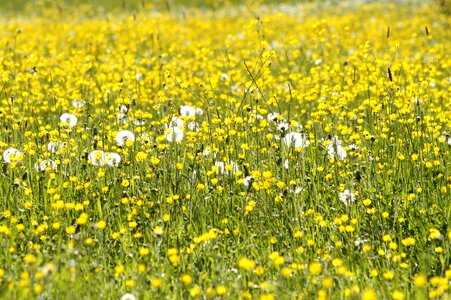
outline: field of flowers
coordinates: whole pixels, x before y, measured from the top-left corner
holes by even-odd
[[[145,6],[111,11],[87,5],[59,6],[37,1],[19,11],[2,11],[0,38],[0,299],[351,299],[449,299],[451,276],[451,161],[450,40],[449,13],[437,2],[413,3],[319,4],[230,5],[226,8],[168,7]]]

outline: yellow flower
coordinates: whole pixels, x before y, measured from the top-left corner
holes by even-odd
[[[256,264],[253,260],[243,257],[238,260],[238,267],[245,270],[249,271],[253,271],[255,268]]]
[[[224,296],[227,292],[227,288],[223,285],[218,285],[216,288],[216,294],[219,296]]]
[[[140,248],[139,253],[140,256],[147,256],[150,252],[149,248],[143,247],[144,248]]]
[[[405,298],[405,294],[403,292],[395,290],[392,294],[392,299],[397,300],[401,300]]]
[[[66,227],[66,233],[69,234],[74,234],[76,230],[76,227],[74,226],[70,226]]]
[[[321,264],[317,262],[314,262],[309,265],[309,273],[313,276],[319,275],[322,271],[322,266]]]
[[[427,278],[423,275],[421,274],[417,274],[414,278],[414,282],[416,286],[421,287],[423,287],[426,283],[427,285]]]
[[[163,227],[159,226],[157,226],[153,229],[153,233],[157,235],[162,235],[163,233]]]
[[[97,229],[102,230],[106,228],[107,224],[104,220],[101,220],[97,222],[96,225]]]
[[[407,238],[402,240],[402,244],[407,247],[413,246],[415,243],[415,239],[411,237],[409,237]]]
[[[181,277],[181,282],[185,285],[190,285],[192,283],[192,279],[190,275],[187,274],[183,274]]]
[[[189,292],[191,297],[198,297],[200,296],[202,292],[200,287],[196,285],[192,288],[191,288]]]
[[[35,255],[31,254],[26,254],[23,259],[24,262],[28,264],[33,264],[37,262],[37,259]]]
[[[151,286],[154,288],[159,288],[161,287],[163,283],[163,279],[161,278],[154,278],[149,282],[151,282]]]
[[[372,289],[365,289],[362,295],[362,300],[377,300],[378,298],[377,293]]]

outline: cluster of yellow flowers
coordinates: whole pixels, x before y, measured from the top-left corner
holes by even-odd
[[[11,298],[47,297],[156,298],[171,294],[173,298],[222,297],[233,299],[338,298],[363,299],[448,298],[451,275],[449,214],[451,210],[450,189],[451,113],[449,63],[449,16],[434,3],[409,5],[401,3],[354,4],[251,5],[212,10],[188,9],[161,13],[143,5],[141,12],[109,14],[83,5],[69,14],[64,7],[38,6],[34,12],[2,20],[0,32],[0,155],[0,295]]]

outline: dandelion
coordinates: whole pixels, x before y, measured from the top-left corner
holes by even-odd
[[[177,117],[172,117],[168,124],[165,125],[167,129],[168,128],[183,128],[184,126],[184,122],[181,118]]]
[[[182,105],[179,110],[180,111],[180,115],[183,116],[190,117],[194,117],[196,114],[196,109],[194,107],[187,105]],[[183,127],[183,124],[182,125]]]
[[[104,161],[106,164],[107,165],[111,167],[118,167],[120,162],[121,162],[121,157],[118,153],[114,152],[113,152],[106,154]]]
[[[119,108],[120,113],[123,114],[127,114],[129,109],[128,106],[124,105],[120,105]]]
[[[353,203],[355,199],[355,194],[351,192],[348,190],[344,190],[343,192],[339,192],[339,200],[344,203],[344,204],[349,205]]]
[[[187,124],[187,128],[191,131],[198,131],[200,129],[200,125],[196,122],[190,122]]]
[[[254,177],[250,175],[245,177],[244,178],[243,182],[244,186],[249,187],[247,186],[251,185],[254,180]]]
[[[81,108],[85,106],[85,103],[82,101],[75,99],[73,100],[72,100],[71,104],[76,108]]]
[[[55,153],[57,152],[59,147],[58,144],[59,143],[53,142],[49,142],[47,146],[47,150],[51,153]]]
[[[40,162],[35,163],[34,167],[37,171],[41,171],[44,172],[48,169],[51,170],[56,170],[57,168],[57,164],[52,160],[48,159]]]
[[[280,122],[281,123],[277,124],[277,129],[282,132],[284,132],[288,130],[289,128],[289,124],[286,122],[282,122],[284,121]]]
[[[309,146],[310,142],[305,138],[305,134],[300,133],[296,132],[290,132],[292,133],[288,133],[283,139],[286,145],[289,147],[293,146],[295,148],[304,148],[308,146]]]
[[[279,114],[274,112],[275,113],[269,113],[267,116],[267,120],[268,122],[272,121],[276,121],[278,118]]]
[[[336,157],[340,160],[342,160],[346,158],[347,157],[347,153],[342,145],[342,141],[339,140],[338,137],[334,137],[331,142],[326,148],[328,153],[331,158],[335,158]]]
[[[106,156],[103,150],[95,150],[91,152],[90,152],[88,156],[88,160],[92,162],[90,163],[94,166],[103,166],[105,162]]]
[[[117,133],[115,139],[117,143],[121,146],[125,146],[128,141],[134,142],[135,141],[135,137],[133,133],[130,131],[126,130],[122,130]]]
[[[220,77],[220,80],[223,81],[228,81],[229,79],[229,75],[225,73],[222,73]]]
[[[19,161],[21,160],[22,154],[18,149],[14,148],[7,148],[3,153],[3,160],[7,163],[9,163]]]
[[[184,132],[178,127],[171,127],[167,129],[166,130],[165,137],[168,142],[178,142],[182,141],[184,136]]]
[[[128,121],[128,117],[127,115],[123,113],[120,113],[116,115],[116,119],[118,123],[122,124],[126,124]]]
[[[60,117],[60,122],[62,123],[69,124],[70,127],[75,127],[78,121],[78,120],[76,116],[70,113],[63,113]]]
[[[194,110],[196,110],[196,114],[199,116],[202,116],[204,114],[204,110],[201,108],[198,107]]]
[[[127,293],[123,295],[122,295],[120,299],[121,300],[136,300],[136,298],[133,294]]]
[[[133,124],[137,126],[142,126],[146,124],[146,121],[144,119],[136,118],[133,120]]]

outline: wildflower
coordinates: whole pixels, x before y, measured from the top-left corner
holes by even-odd
[[[150,251],[149,248],[143,247],[139,250],[139,255],[141,256],[145,256],[149,255]]]
[[[131,131],[125,130],[123,130],[119,132],[116,135],[115,139],[117,143],[121,146],[122,146],[126,145],[127,141],[135,142],[135,137],[133,133]]]
[[[397,300],[401,300],[405,298],[405,294],[403,292],[395,290],[392,294],[392,299]]]
[[[95,150],[91,152],[90,152],[88,156],[89,161],[91,161],[91,164],[94,166],[103,166],[105,161],[106,157],[105,153],[101,150]]]
[[[309,265],[309,273],[313,276],[315,276],[321,273],[322,269],[322,268],[321,264],[317,262],[314,262]]]
[[[348,190],[344,190],[343,192],[339,192],[339,200],[344,203],[344,204],[349,205],[353,203],[355,199],[355,194],[351,192]]]
[[[427,285],[427,278],[423,275],[421,274],[417,274],[414,278],[414,282],[416,286],[421,287],[423,287],[426,283]]]
[[[183,274],[181,277],[181,282],[185,285],[190,285],[192,282],[192,278],[191,276],[187,274]]]
[[[342,145],[342,141],[339,140],[338,137],[333,137],[335,138],[332,138],[331,142],[327,147],[326,149],[330,157],[333,158],[337,157],[337,159],[342,160],[347,157],[347,153],[343,147]]]
[[[174,127],[183,128],[184,126],[184,122],[181,118],[177,117],[172,117],[170,121],[169,120],[169,124],[165,125],[167,129],[168,128],[176,128]]]
[[[194,107],[187,105],[182,105],[180,108],[180,115],[182,116],[191,117],[195,116],[196,112],[196,109]],[[182,125],[183,127],[183,124]]]
[[[163,283],[163,279],[161,278],[154,278],[152,279],[151,280],[151,286],[154,288],[159,288],[161,287]]]
[[[305,134],[300,133],[296,132],[291,132],[286,135],[283,140],[288,147],[292,146],[295,148],[304,148],[308,146],[309,146],[310,142],[305,138]]]
[[[204,114],[204,110],[201,108],[198,107],[194,110],[196,110],[196,114],[200,116],[202,116]]]
[[[407,247],[412,246],[415,244],[415,239],[411,237],[409,237],[407,238],[402,240],[402,244]]]
[[[136,300],[136,298],[133,294],[127,293],[123,295],[122,295],[120,299],[121,300]]]
[[[286,122],[282,122],[284,121],[280,122],[277,126],[277,129],[282,132],[284,132],[288,130],[289,128],[289,124]]]
[[[97,229],[102,230],[106,228],[107,224],[104,220],[101,220],[97,222],[96,225]]]
[[[184,132],[178,127],[170,127],[172,128],[168,128],[166,131],[165,137],[168,142],[181,142],[184,136]]]
[[[57,143],[55,142],[49,142],[47,146],[47,150],[52,153],[56,153],[58,151],[58,147],[59,148]]]
[[[191,297],[197,297],[201,295],[201,291],[202,292],[200,287],[196,285],[192,288],[191,288],[189,292]]]
[[[256,264],[255,261],[252,260],[245,257],[238,259],[238,267],[245,270],[250,271],[254,270]]]
[[[198,131],[200,129],[200,125],[196,122],[190,122],[187,124],[187,128],[191,131]]]
[[[15,162],[16,161],[21,160],[22,153],[17,149],[15,148],[7,148],[3,153],[3,160],[7,163]]]
[[[226,294],[227,292],[227,288],[225,286],[221,285],[220,285],[216,287],[216,293],[218,296],[222,296]]]
[[[279,114],[277,113],[269,113],[267,116],[267,120],[268,122],[272,121],[276,121],[278,118]]]
[[[158,235],[158,236],[163,234],[163,227],[159,226],[157,226],[153,229],[153,233],[156,235]]]
[[[223,81],[228,81],[229,77],[229,75],[225,73],[222,73],[220,77],[220,80]]]
[[[106,164],[107,165],[111,167],[118,167],[118,166],[121,161],[121,157],[118,153],[114,152],[111,152],[106,155],[104,160]]]
[[[146,121],[144,119],[136,118],[133,120],[133,124],[137,126],[142,126],[146,124]]]
[[[72,100],[71,104],[76,108],[81,108],[85,106],[85,103],[82,101],[75,99],[73,100]]]
[[[41,171],[44,172],[48,169],[52,170],[56,170],[57,169],[57,165],[53,160],[48,159],[37,163],[36,162],[34,166],[37,171]]]
[[[120,105],[119,108],[120,113],[125,114],[127,114],[129,109],[127,105]]]
[[[78,120],[76,116],[70,113],[63,113],[60,117],[60,122],[62,123],[69,124],[70,127],[74,127],[77,124]]]

